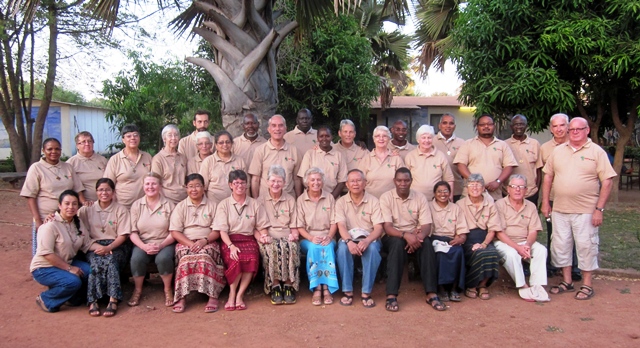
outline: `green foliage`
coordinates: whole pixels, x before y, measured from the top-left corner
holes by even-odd
[[[134,68],[121,71],[115,79],[104,81],[102,92],[107,100],[106,104],[112,110],[106,115],[118,131],[126,124],[134,123],[141,129],[141,149],[155,154],[162,147],[161,130],[166,124],[172,123],[178,125],[183,136],[193,131],[192,121],[194,112],[199,109],[205,109],[212,112],[210,129],[217,129],[221,128],[219,92],[213,85],[206,82],[203,72],[189,64],[177,61],[166,61],[161,64],[152,62],[149,57],[133,51],[129,55]]]
[[[53,96],[52,100],[55,101],[75,104],[84,105],[89,105],[85,99],[82,94],[76,91],[59,86],[54,86],[53,92]],[[39,99],[43,99],[44,95],[44,81],[36,80],[34,84],[34,98]],[[30,95],[31,85],[27,84],[25,86],[25,95]]]
[[[361,31],[359,26],[353,18],[345,16],[339,16],[322,24],[312,32],[310,38],[295,45],[292,38],[287,39],[280,47],[278,65],[279,102],[278,111],[290,120],[294,119],[298,110],[304,107],[308,108],[315,114],[315,124],[324,124],[337,125],[340,119],[364,120],[368,118],[370,102],[378,95],[379,78],[372,73],[373,56],[370,43]]]

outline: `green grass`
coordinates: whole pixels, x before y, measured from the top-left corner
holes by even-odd
[[[637,205],[633,206],[628,206],[621,205],[620,207],[613,209],[606,210],[603,224],[599,229],[600,244],[599,248],[600,252],[600,259],[599,266],[602,268],[617,269],[629,269],[640,270],[640,211]],[[538,241],[546,246],[546,226],[544,218],[541,217],[543,224],[543,232],[539,233],[538,237]]]

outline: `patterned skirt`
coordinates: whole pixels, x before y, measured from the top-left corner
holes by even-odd
[[[264,290],[266,294],[269,294],[273,285],[282,282],[291,281],[294,290],[298,291],[300,278],[299,276],[300,256],[299,245],[295,242],[291,242],[286,238],[274,238],[272,242],[268,244],[259,244],[262,257],[265,274]]]
[[[231,234],[229,237],[231,241],[240,251],[238,254],[238,260],[233,260],[230,256],[230,249],[226,244],[222,243],[222,255],[225,266],[226,266],[225,275],[229,284],[233,283],[241,273],[252,273],[254,278],[257,273],[259,266],[259,247],[257,242],[253,236],[249,236],[238,234]]]
[[[438,285],[443,285],[452,284],[459,289],[465,289],[465,256],[463,247],[458,245],[459,246],[452,246],[447,253],[440,252],[436,252],[436,257],[438,273]],[[438,240],[449,243],[453,238],[442,236],[434,236],[436,235],[430,237],[431,240]]]
[[[226,280],[224,276],[224,267],[218,242],[214,242],[204,246],[199,252],[192,252],[189,247],[179,243],[176,244],[175,253],[175,264],[176,262],[174,301],[176,302],[184,298],[193,290],[213,298],[217,298],[226,285]]]
[[[339,286],[337,277],[335,251],[335,242],[333,241],[327,246],[316,244],[308,240],[303,240],[300,245],[303,252],[306,253],[307,258],[306,263],[306,268],[309,280],[309,288],[312,292],[318,285],[326,284],[331,293],[333,293],[339,289]]]
[[[473,244],[482,243],[486,237],[488,231],[477,228],[471,230],[463,246],[465,250],[465,256],[467,268],[465,283],[466,288],[476,288],[483,279],[488,279],[487,286],[490,286],[499,276],[499,255],[494,245],[491,243],[485,248],[472,251]]]
[[[101,256],[92,251],[88,252],[87,257],[91,267],[91,272],[88,278],[87,299],[90,304],[106,296],[112,297],[118,300],[122,300],[123,296],[121,287],[120,276],[121,271],[126,267],[127,261],[127,245],[124,243],[116,248],[109,254]],[[115,240],[111,239],[109,240],[98,240],[97,243],[103,246],[108,246]]]

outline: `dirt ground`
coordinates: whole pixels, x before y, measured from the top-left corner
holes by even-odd
[[[30,347],[44,345],[56,347],[83,347],[104,344],[112,346],[155,347],[171,347],[180,345],[231,346],[286,346],[321,347],[344,346],[362,347],[371,346],[452,346],[492,346],[496,345],[528,347],[537,346],[640,347],[640,327],[637,316],[640,305],[640,280],[600,277],[593,283],[597,294],[591,301],[575,301],[570,293],[553,297],[550,303],[528,303],[519,298],[512,282],[503,278],[491,287],[493,297],[490,301],[474,300],[463,297],[462,303],[449,303],[450,307],[446,312],[437,312],[426,305],[420,282],[403,281],[399,298],[401,310],[395,314],[384,310],[384,284],[376,284],[373,295],[378,304],[374,309],[364,309],[358,300],[349,308],[336,303],[329,306],[315,307],[310,304],[311,293],[305,289],[300,292],[298,303],[290,306],[273,306],[255,281],[246,300],[248,311],[203,313],[206,298],[200,295],[191,295],[184,314],[175,314],[163,305],[162,287],[155,279],[145,286],[141,306],[132,308],[122,305],[114,318],[90,318],[86,307],[63,307],[60,312],[52,314],[42,312],[35,304],[35,296],[45,288],[35,282],[29,273],[30,251],[30,217],[25,202],[16,191],[5,186],[0,191],[0,273],[3,277],[0,288],[0,347]],[[131,295],[133,285],[125,284],[125,299]],[[550,285],[559,282],[559,278],[549,279]],[[226,299],[225,291],[221,297],[221,306]]]

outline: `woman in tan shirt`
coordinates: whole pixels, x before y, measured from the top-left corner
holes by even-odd
[[[224,266],[219,247],[219,233],[212,230],[212,227],[217,205],[206,197],[204,193],[204,180],[200,174],[194,173],[189,175],[185,178],[188,197],[177,205],[171,214],[170,227],[171,234],[177,242],[175,250],[175,258],[177,262],[175,281],[175,290],[173,312],[182,313],[185,309],[187,295],[193,290],[207,295],[209,299],[204,309],[204,313],[211,313],[218,310],[218,298],[227,283],[224,274]]]
[[[98,200],[96,192],[96,183],[98,179],[102,178],[107,164],[107,159],[94,151],[94,139],[91,133],[87,131],[82,131],[75,136],[75,141],[77,150],[77,154],[68,159],[66,163],[70,164],[74,169],[75,173],[83,184],[84,190],[84,195],[86,200],[84,205],[91,204]]]
[[[465,270],[465,263],[463,245],[467,237],[468,231],[464,215],[460,207],[450,202],[451,194],[451,187],[447,181],[438,181],[433,188],[434,198],[429,205],[433,223],[433,232],[430,239],[434,244],[438,273],[438,296],[443,301],[461,302],[460,291],[464,290]]]
[[[97,249],[88,253],[87,258],[90,263],[92,271],[88,278],[87,299],[90,305],[90,315],[99,316],[100,312],[97,300],[109,296],[109,303],[102,315],[109,317],[116,314],[118,302],[123,299],[120,279],[120,275],[127,263],[130,249],[126,243],[131,228],[129,211],[123,206],[113,200],[115,185],[111,179],[101,178],[97,180],[95,190],[98,196],[98,201],[90,207],[84,207],[79,210],[78,214],[83,224],[87,227],[90,238],[97,244]]]
[[[200,173],[203,177],[205,181],[205,189],[208,198],[217,203],[218,203],[231,195],[232,189],[230,189],[228,184],[229,172],[236,170],[247,170],[247,167],[243,159],[232,153],[233,138],[229,132],[225,131],[221,131],[215,134],[215,144],[216,152],[204,160],[200,168]]]
[[[299,234],[297,227],[296,201],[293,197],[283,191],[286,175],[285,169],[279,165],[272,165],[269,169],[267,179],[269,190],[268,194],[260,196],[257,200],[266,209],[271,225],[268,231],[271,238],[259,244],[265,272],[264,292],[270,295],[272,304],[276,305],[283,304],[292,304],[296,302],[296,293],[299,289],[299,277],[300,255],[298,242]]]
[[[171,283],[174,271],[174,259],[175,241],[169,232],[170,215],[176,205],[160,194],[162,179],[157,173],[152,172],[147,174],[143,180],[143,188],[145,196],[135,201],[131,208],[131,233],[130,238],[134,245],[130,262],[131,270],[135,285],[135,289],[128,303],[129,306],[135,306],[139,304],[142,291],[142,287],[148,264],[152,261],[156,264],[164,285],[165,306],[170,307],[174,303]]]
[[[41,309],[46,312],[58,312],[60,307],[68,301],[75,305],[80,305],[84,303],[85,294],[80,290],[86,282],[91,270],[88,263],[74,259],[79,249],[85,252],[96,249],[96,244],[92,243],[87,230],[76,215],[79,207],[79,196],[74,190],[65,190],[60,194],[58,209],[54,216],[53,220],[41,226],[37,236],[38,240],[36,254],[31,261],[30,270],[35,280],[50,289],[43,292],[36,298],[36,302]]]
[[[184,154],[178,152],[178,143],[180,139],[180,134],[177,126],[170,124],[164,127],[161,134],[164,145],[163,149],[153,157],[152,162],[151,171],[159,174],[162,179],[162,195],[175,204],[179,203],[187,197],[184,182],[187,171],[187,160]]]
[[[388,145],[391,138],[391,133],[387,127],[383,126],[377,126],[373,132],[373,137],[375,148],[363,158],[357,166],[365,175],[367,181],[366,192],[378,198],[384,193],[394,188],[394,180],[395,171],[401,167],[406,167],[402,157],[388,149]]]
[[[416,138],[418,142],[417,148],[409,152],[404,159],[405,165],[412,172],[413,181],[411,185],[411,189],[424,194],[429,202],[434,198],[434,186],[437,182],[442,181],[448,182],[449,186],[453,188],[455,178],[444,153],[435,148],[433,144],[433,140],[435,136],[433,127],[429,125],[423,125],[416,131]],[[451,190],[450,200],[453,201],[453,191]]]
[[[213,138],[208,131],[201,131],[196,134],[196,146],[198,150],[196,156],[187,159],[187,174],[199,173],[202,164],[204,160],[208,157],[212,155],[213,151]]]

